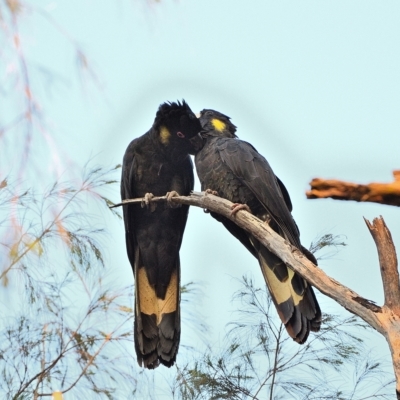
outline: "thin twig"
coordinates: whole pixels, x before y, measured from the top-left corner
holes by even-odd
[[[144,202],[144,198],[138,198],[134,199],[130,199],[124,200],[120,203],[115,204],[109,207],[110,209],[120,207],[126,205],[141,204]],[[151,202],[160,202],[167,201],[167,196],[156,196],[151,199]],[[180,199],[184,197],[185,196],[181,196],[177,197],[173,197],[172,199]]]

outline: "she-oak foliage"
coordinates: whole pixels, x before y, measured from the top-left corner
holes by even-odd
[[[121,391],[133,394],[136,390],[136,379],[141,375],[133,373],[132,352],[128,351],[132,344],[131,325],[132,321],[131,298],[131,288],[112,289],[104,266],[104,227],[100,217],[95,218],[94,211],[107,212],[110,201],[100,192],[116,181],[111,177],[118,167],[109,170],[101,168],[86,169],[80,183],[57,183],[41,194],[28,189],[19,194],[17,187],[4,180],[0,188],[2,262],[0,275],[4,293],[9,297],[8,304],[16,303],[15,307],[3,313],[0,335],[0,397],[9,399],[38,398],[49,396],[57,389],[76,397],[95,392],[100,398],[118,398]],[[131,383],[125,386],[128,379]]]
[[[234,295],[236,321],[231,323],[221,351],[215,351],[219,346],[211,345],[208,351],[179,371],[180,395],[183,399],[303,399],[359,400],[368,398],[381,399],[391,399],[392,379],[388,380],[382,372],[382,367],[386,363],[373,358],[359,334],[360,330],[369,329],[368,325],[355,316],[341,317],[324,313],[323,323],[320,332],[311,336],[309,341],[301,347],[295,344],[287,335],[279,319],[274,316],[272,303],[267,291],[256,286],[253,279],[244,276],[241,281],[243,288]],[[375,389],[371,392],[372,382]]]

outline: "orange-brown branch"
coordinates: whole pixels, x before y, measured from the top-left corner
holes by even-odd
[[[352,200],[362,202],[373,202],[390,205],[400,206],[400,170],[393,171],[394,181],[390,183],[370,183],[365,185],[335,180],[326,180],[319,178],[315,178],[310,182],[311,190],[307,191],[306,194],[307,198],[311,199],[322,198],[331,198],[341,200]]]

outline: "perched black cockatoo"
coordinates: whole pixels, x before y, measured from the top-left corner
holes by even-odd
[[[193,165],[188,152],[191,148],[190,139],[199,137],[201,127],[200,123],[185,101],[160,104],[153,124],[148,132],[132,141],[127,148],[123,160],[121,186],[121,200],[144,197],[145,201],[140,205],[123,205],[123,212],[126,236],[127,254],[135,276],[135,312],[134,337],[138,363],[149,369],[156,368],[160,363],[170,367],[175,363],[180,337],[180,263],[179,252],[188,215],[188,206],[172,207],[172,203],[151,203],[151,197],[167,195],[169,201],[174,194],[189,195],[194,186]]]
[[[203,142],[202,148],[196,147],[195,164],[203,190],[217,191],[218,195],[235,203],[232,213],[236,213],[241,208],[249,208],[254,215],[266,222],[279,234],[299,249],[312,261],[316,263],[315,257],[301,245],[299,230],[291,214],[292,206],[289,195],[284,185],[275,175],[266,159],[249,143],[239,140],[235,134],[236,128],[227,116],[213,110],[203,110],[200,114]],[[310,331],[319,331],[321,323],[321,311],[311,285],[301,277],[251,235],[231,221],[215,213],[210,213],[214,218],[223,223],[230,233],[236,237],[258,260],[268,288],[279,315],[289,334],[297,343],[305,343]]]

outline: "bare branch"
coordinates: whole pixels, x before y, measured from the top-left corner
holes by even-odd
[[[275,232],[265,223],[253,215],[242,210],[234,216],[231,215],[231,202],[222,198],[209,194],[194,192],[189,196],[172,197],[172,202],[200,207],[220,214],[236,223],[240,227],[251,233],[264,245],[271,251],[278,256],[309,282],[323,293],[336,301],[351,312],[359,316],[375,329],[383,334],[382,327],[376,314],[381,312],[381,308],[370,301],[361,297],[357,293],[328,276],[324,272],[305,257],[300,251],[290,244]],[[130,199],[114,206],[134,204],[142,203],[142,199]],[[157,201],[165,201],[167,197],[164,196],[151,199]]]
[[[306,195],[308,199],[327,198],[331,198],[339,200],[352,200],[360,202],[372,202],[396,206],[400,206],[400,170],[393,171],[394,181],[390,183],[381,183],[359,184],[341,181],[339,180],[327,180],[319,178],[315,178],[310,182],[311,190],[307,191]]]
[[[364,218],[368,228],[376,244],[378,252],[382,279],[383,283],[385,299],[385,305],[400,317],[400,291],[399,280],[398,263],[394,244],[390,233],[382,217],[378,218],[374,218],[372,225],[368,220]]]
[[[193,192],[190,196],[181,196],[172,198],[172,202],[200,207],[219,214],[229,219],[251,234],[272,252],[310,283],[323,293],[337,302],[349,311],[357,315],[384,336],[388,342],[391,351],[394,370],[396,377],[396,396],[400,400],[400,354],[398,350],[398,343],[400,343],[400,324],[399,319],[387,303],[382,307],[360,296],[355,292],[327,275],[310,261],[296,248],[290,244],[270,228],[267,224],[246,211],[241,210],[233,216],[231,215],[232,203],[222,198],[209,194]],[[115,205],[136,206],[144,199],[134,199],[126,200],[121,204]],[[165,201],[166,197],[160,197],[155,201]],[[390,294],[386,301],[393,302]],[[393,263],[391,269],[395,268]],[[381,267],[385,269],[385,264]]]
[[[137,198],[135,199],[129,199],[125,200],[120,203],[115,204],[108,207],[111,209],[125,205],[141,204],[144,203],[144,198]],[[162,202],[167,200],[167,196],[156,196],[151,199],[151,202]],[[181,196],[180,197],[176,197],[173,199],[182,199],[186,196]],[[177,201],[177,203],[182,204],[186,204],[186,203],[179,201]]]

